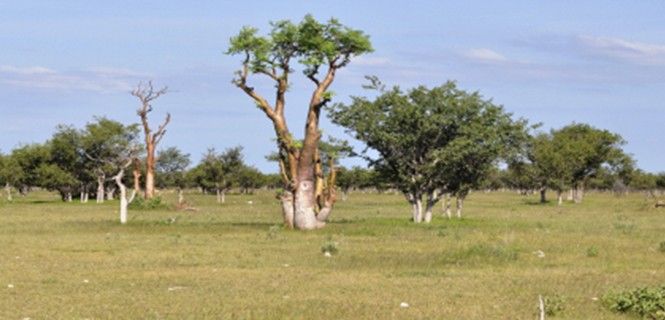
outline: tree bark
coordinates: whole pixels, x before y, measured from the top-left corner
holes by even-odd
[[[105,179],[105,175],[100,173],[97,177],[97,188],[96,199],[96,203],[103,203],[105,198],[105,189],[104,185]]]
[[[433,191],[428,194],[427,199],[426,207],[424,215],[424,222],[426,223],[430,223],[432,219],[432,214],[433,208],[437,201],[439,196],[437,192]]]
[[[154,196],[154,178],[155,158],[155,154],[154,145],[150,144],[152,145],[147,146],[146,165],[145,184],[144,199],[152,199]]]
[[[284,222],[285,225],[290,228],[294,228],[294,198],[293,193],[288,191],[284,191],[279,198],[281,203]]]
[[[224,190],[221,190],[221,203],[224,204],[225,202],[225,198],[226,190],[222,189]]]
[[[134,187],[133,189],[138,193],[141,191],[140,182],[141,173],[140,168],[140,160],[134,158],[133,163],[134,165],[132,173],[133,173],[133,183]]]
[[[452,218],[451,207],[451,196],[449,193],[445,195],[444,201],[444,205],[445,213],[448,219],[450,219]]]
[[[295,193],[294,202],[294,224],[298,229],[305,230],[311,230],[323,227],[326,222],[319,221],[316,216],[315,207],[316,204],[314,184],[314,180],[301,180]]]
[[[456,202],[456,212],[457,218],[461,219],[462,217],[462,211],[463,207],[464,197],[459,197],[458,195]]]
[[[574,197],[574,193],[573,189],[570,189],[568,193],[567,200],[568,201],[573,201]]]
[[[113,177],[120,191],[120,224],[126,224],[127,222],[128,209],[128,205],[133,201],[137,192],[136,190],[133,190],[131,196],[127,199],[127,189],[122,180],[124,173],[124,169],[132,162],[129,162],[125,167],[121,168],[119,173]]]
[[[543,188],[540,189],[540,202],[542,203],[546,203],[547,201],[546,197],[546,193],[547,189],[543,187]]]
[[[559,189],[557,192],[557,205],[560,206],[562,205],[563,201],[563,195],[561,191]]]
[[[216,197],[217,197],[216,199],[218,204],[222,203],[221,202],[221,193],[220,189],[216,189]]]

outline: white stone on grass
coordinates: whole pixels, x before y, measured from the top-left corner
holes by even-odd
[[[400,304],[400,308],[408,308],[411,306],[406,302],[401,302]]]

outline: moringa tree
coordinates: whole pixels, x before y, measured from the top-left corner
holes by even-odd
[[[156,147],[166,133],[166,127],[170,121],[171,117],[170,113],[167,113],[165,120],[153,134],[148,122],[148,114],[153,110],[152,101],[167,93],[168,88],[164,87],[158,90],[154,89],[151,80],[145,84],[141,83],[130,93],[138,98],[141,104],[137,111],[137,115],[140,117],[145,137],[146,158],[145,163],[145,191],[144,195],[145,199],[150,199],[154,197],[154,173],[156,162]]]
[[[330,113],[332,122],[342,126],[357,139],[365,143],[367,147],[378,152],[379,157],[374,159],[365,154],[365,158],[404,195],[412,206],[412,220],[417,223],[431,220],[433,207],[443,195],[448,193],[458,196],[461,211],[461,202],[471,188],[477,187],[490,172],[498,160],[506,157],[523,142],[526,132],[526,121],[515,121],[500,107],[483,98],[477,93],[468,93],[457,88],[453,81],[431,89],[420,86],[405,93],[396,87],[388,91],[376,78],[370,78],[372,84],[366,88],[378,90],[380,94],[373,100],[355,96],[349,105],[337,104],[332,107]]]
[[[334,183],[327,186],[328,191],[322,193],[318,187],[325,179],[316,164],[320,162],[318,145],[321,137],[319,122],[321,108],[331,100],[332,93],[329,89],[338,70],[348,65],[352,58],[373,51],[368,36],[362,32],[342,25],[334,18],[323,24],[308,14],[298,25],[286,20],[272,23],[272,30],[268,36],[259,36],[256,28],[244,27],[236,36],[231,38],[228,54],[238,54],[243,57],[241,69],[237,72],[233,83],[250,97],[269,119],[273,125],[277,139],[280,169],[285,188],[281,198],[285,225],[307,230],[323,227],[335,201]],[[303,143],[299,144],[288,129],[284,112],[286,101],[286,93],[290,85],[289,75],[295,70],[297,61],[304,66],[303,73],[314,85],[306,115],[306,122]],[[248,82],[249,75],[260,75],[266,77],[275,83],[275,100],[272,104],[251,86]],[[322,196],[326,198],[321,202],[316,200]]]

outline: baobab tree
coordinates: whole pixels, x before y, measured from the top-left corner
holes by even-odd
[[[148,114],[153,110],[152,105],[152,101],[167,93],[168,88],[164,87],[158,90],[154,89],[151,80],[145,84],[141,83],[130,93],[139,99],[141,105],[137,111],[137,115],[140,117],[145,137],[146,158],[145,162],[145,188],[144,199],[150,199],[154,197],[154,173],[156,161],[155,153],[156,147],[166,133],[166,128],[171,118],[170,113],[167,113],[165,120],[153,134],[148,122]]]
[[[232,82],[250,97],[272,123],[276,135],[278,148],[280,171],[285,187],[281,197],[285,225],[302,229],[313,229],[323,227],[335,202],[334,181],[335,170],[331,170],[328,178],[323,176],[318,146],[321,136],[319,128],[319,119],[321,108],[331,101],[333,94],[329,89],[333,82],[337,71],[350,63],[352,58],[372,51],[372,47],[368,36],[361,31],[344,26],[334,19],[322,24],[316,20],[309,14],[298,25],[286,20],[272,23],[272,29],[269,36],[258,36],[256,28],[244,27],[236,36],[231,38],[227,54],[243,56],[241,68]],[[294,70],[296,60],[304,66],[303,73],[314,85],[306,115],[304,138],[300,144],[289,131],[284,113],[286,102],[286,93],[290,86],[289,76]],[[248,83],[249,74],[265,76],[275,83],[275,99],[273,105],[267,100]]]

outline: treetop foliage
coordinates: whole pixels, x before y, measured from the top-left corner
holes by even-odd
[[[270,23],[272,28],[268,36],[258,36],[258,29],[251,27],[243,27],[237,35],[231,38],[227,54],[245,54],[245,61],[250,67],[251,73],[262,73],[276,77],[275,69],[279,69],[284,72],[282,76],[286,76],[292,71],[290,66],[293,59],[300,59],[297,61],[305,66],[304,75],[313,76],[317,74],[321,65],[327,65],[338,69],[349,63],[352,57],[373,51],[369,38],[364,32],[344,26],[337,19],[331,19],[326,23],[319,23],[312,15],[308,15],[298,24],[285,20]]]

